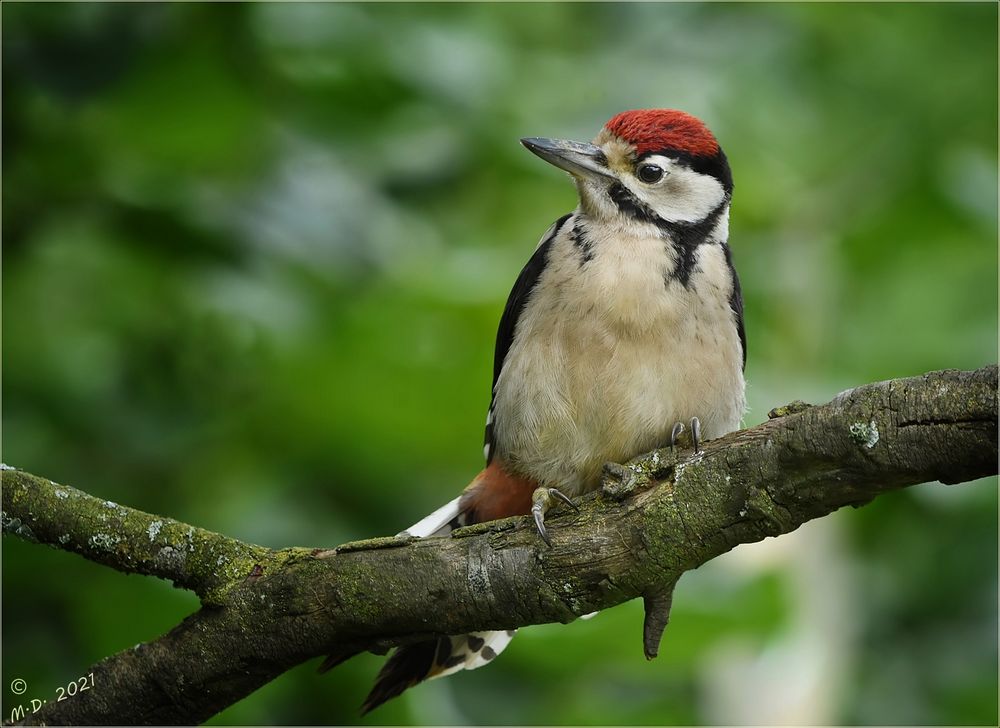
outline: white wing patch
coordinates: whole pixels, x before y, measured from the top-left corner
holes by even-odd
[[[484,458],[487,464],[490,462],[491,445],[493,438],[494,407],[492,401],[489,407],[485,426]]]
[[[461,495],[449,502],[404,531],[400,532],[397,536],[411,536],[420,538],[446,535],[453,530],[452,522],[460,516],[459,503]]]

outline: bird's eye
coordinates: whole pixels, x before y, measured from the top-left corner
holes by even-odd
[[[640,180],[648,184],[651,184],[659,181],[664,176],[664,170],[659,166],[652,164],[643,164],[638,168],[637,175]]]

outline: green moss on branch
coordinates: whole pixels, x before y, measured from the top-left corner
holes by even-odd
[[[168,518],[147,513],[87,494],[73,487],[54,483],[44,478],[6,466],[2,471],[3,495],[3,532],[73,552],[126,573],[146,574],[170,580],[177,586],[194,591],[207,603],[221,603],[226,590],[251,575],[269,570],[278,563],[275,552]]]

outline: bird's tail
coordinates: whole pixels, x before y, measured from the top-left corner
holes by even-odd
[[[496,657],[510,643],[516,630],[471,633],[467,635],[446,636],[397,648],[381,670],[372,689],[362,705],[362,715],[422,681],[445,676],[464,669],[475,669],[486,664]]]
[[[511,642],[515,629],[447,636],[398,647],[383,667],[362,707],[364,714],[422,681],[445,676],[464,669],[476,669],[493,660]],[[495,463],[477,476],[463,494],[404,531],[401,535],[419,537],[444,536],[460,526],[516,513],[527,513],[530,508],[530,498],[521,493],[523,489]]]

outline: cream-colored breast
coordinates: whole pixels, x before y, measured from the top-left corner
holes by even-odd
[[[613,239],[590,238],[592,259],[585,261],[568,228],[554,241],[547,264],[520,318],[496,388],[494,427],[496,453],[515,471],[574,494],[597,486],[603,462],[622,462],[668,441],[673,423],[699,417],[704,438],[711,439],[737,428],[745,407],[741,347],[729,302],[730,286],[724,252],[719,244],[704,244],[698,247],[694,269],[686,287],[670,276],[675,259],[665,240],[642,225],[633,231],[618,231]]]

